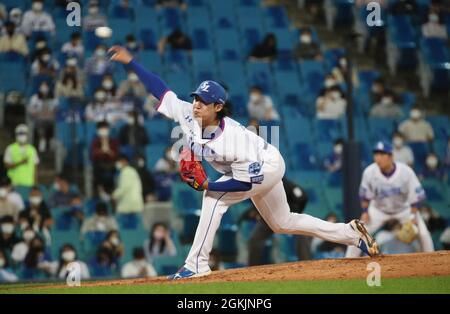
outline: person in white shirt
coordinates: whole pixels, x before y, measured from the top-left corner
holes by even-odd
[[[83,44],[81,40],[81,35],[79,32],[75,32],[71,34],[70,41],[67,42],[62,46],[61,51],[66,54],[67,54],[68,57],[75,57],[80,60],[83,59],[84,55],[84,48]]]
[[[432,127],[429,122],[422,118],[422,114],[420,110],[416,108],[412,108],[410,112],[410,119],[402,122],[399,126],[398,131],[403,135],[405,140],[409,142],[428,142],[434,140],[434,132]]]
[[[404,139],[401,133],[397,132],[395,132],[393,138],[393,155],[394,161],[404,163],[411,167],[413,166],[414,162],[414,156],[412,151],[410,147],[404,144]]]
[[[121,278],[130,278],[151,277],[156,277],[157,274],[154,268],[151,264],[147,262],[145,258],[144,250],[138,247],[133,249],[133,260],[127,263],[122,267],[121,274]]]
[[[92,1],[89,3],[88,14],[83,19],[83,30],[88,32],[90,31],[94,31],[97,27],[108,26],[106,16],[100,13],[99,11],[99,7],[97,1]]]
[[[89,270],[86,264],[82,261],[77,259],[77,254],[75,249],[72,244],[64,244],[60,250],[60,254],[59,261],[51,262],[44,262],[41,266],[42,268],[55,277],[59,279],[66,279],[70,271],[68,267],[72,262],[76,263],[79,267],[80,275],[80,279],[89,279],[90,275]]]
[[[250,94],[249,101],[247,105],[248,112],[250,118],[256,119],[260,121],[263,120],[269,121],[274,120],[279,120],[279,116],[278,112],[274,109],[274,105],[271,97],[263,94],[261,88],[257,86],[253,86],[250,90]]]
[[[440,23],[439,16],[436,12],[431,12],[428,16],[428,22],[423,24],[422,27],[422,35],[426,38],[440,38],[445,40],[449,37],[448,36],[446,28],[444,24]]]
[[[161,223],[157,222],[152,227],[150,234],[150,238],[144,242],[144,250],[146,258],[149,261],[156,257],[163,256],[174,256],[177,254],[175,245],[171,239],[169,227],[165,223]]]
[[[34,0],[32,3],[32,9],[25,12],[22,22],[21,27],[22,30],[26,36],[31,36],[32,33],[38,31],[49,32],[53,35],[55,32],[55,25],[53,19],[50,14],[46,13],[44,10],[44,4],[43,0]]]
[[[346,108],[347,102],[342,93],[339,87],[333,86],[334,87],[327,88],[323,96],[319,96],[316,101],[316,110],[317,108],[316,117],[319,119],[338,119],[344,115]]]

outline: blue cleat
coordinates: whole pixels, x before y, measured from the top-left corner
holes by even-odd
[[[190,270],[183,266],[177,272],[177,273],[171,275],[166,278],[170,280],[175,280],[189,278],[201,277],[206,276],[211,274],[211,271],[206,272],[202,273],[196,273]]]
[[[361,250],[368,255],[372,257],[378,255],[379,253],[378,246],[375,240],[370,234],[364,226],[362,222],[357,219],[350,221],[350,226],[357,232],[359,233],[360,237],[360,239],[357,247]]]

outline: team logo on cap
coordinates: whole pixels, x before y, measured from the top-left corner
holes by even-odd
[[[209,92],[209,90],[210,86],[208,82],[203,82],[199,87],[199,89],[205,92]]]

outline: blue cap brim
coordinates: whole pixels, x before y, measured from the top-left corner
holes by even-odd
[[[199,92],[195,91],[190,94],[191,97],[196,96],[200,97],[204,103],[205,102],[207,104],[216,103],[220,103],[224,104],[221,102],[216,101],[218,100],[213,99],[206,93]]]

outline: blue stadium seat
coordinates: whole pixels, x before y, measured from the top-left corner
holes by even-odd
[[[201,202],[200,198],[199,193],[195,193],[195,191],[187,185],[183,183],[179,182],[180,183],[174,183],[172,187],[172,193],[173,197],[172,198],[173,206],[176,212],[184,216],[187,213],[191,213],[201,208]]]
[[[159,21],[160,28],[163,32],[169,30],[174,30],[172,29],[178,28],[185,29],[185,22],[183,18],[183,15],[181,10],[177,8],[165,7],[167,8],[161,8],[157,13]]]
[[[224,224],[220,226],[219,232],[219,238],[218,249],[220,256],[237,256],[238,252],[237,242],[237,238],[238,226],[234,224]]]
[[[249,26],[251,27],[246,27],[242,29],[241,30],[241,35],[243,39],[242,43],[243,53],[246,56],[250,55],[251,52],[254,47],[260,43],[263,39],[262,31],[255,27]]]
[[[157,161],[164,156],[164,151],[166,148],[168,144],[167,143],[161,144],[157,143],[153,144],[151,142],[151,144],[147,146],[145,150],[146,160],[147,169],[151,171],[152,171]]]
[[[433,128],[435,137],[435,139],[440,140],[446,140],[450,135],[450,120],[447,116],[443,115],[437,116],[430,116],[426,118],[430,123]]]
[[[426,157],[430,150],[430,149],[427,143],[419,142],[407,142],[408,145],[412,150],[414,154],[414,159],[415,169],[420,171],[424,168],[425,164]]]
[[[334,140],[343,136],[343,134],[339,120],[333,120],[319,119],[314,121],[314,128],[316,133],[316,139],[319,141],[331,142]]]
[[[217,29],[215,32],[215,38],[217,38],[215,45],[216,45],[216,50],[220,59],[226,61],[233,60],[233,61],[241,59],[240,46],[240,42],[238,34],[234,29]]]
[[[183,262],[178,256],[170,257],[172,256],[157,256],[152,259],[152,263],[156,271],[159,276],[165,276],[173,274],[177,272],[177,271],[181,266]]]
[[[294,145],[295,144],[303,142],[313,142],[313,135],[310,121],[307,118],[300,116],[284,115],[284,125],[287,135],[289,139],[289,143]]]
[[[323,83],[325,75],[324,71],[324,67],[323,63],[319,61],[306,60],[298,62],[300,69],[300,73],[303,85],[306,86],[310,94],[316,97],[323,86]]]
[[[139,55],[139,62],[147,69],[153,72],[161,74],[162,70],[162,63],[160,55],[155,51],[142,51]]]
[[[164,73],[164,77],[168,85],[181,99],[185,99],[191,93],[193,89],[195,84],[193,83],[191,75],[185,71],[180,71],[172,71]]]
[[[246,64],[248,79],[249,83],[250,81],[250,85],[257,85],[262,89],[264,93],[270,93],[273,91],[274,85],[273,77],[271,73],[270,67],[267,63],[255,62],[250,62]]]
[[[229,61],[221,61],[219,65],[219,76],[220,80],[226,84],[230,90],[230,94],[248,94],[248,85],[245,76],[244,68],[241,62]]]
[[[187,24],[190,30],[191,30],[198,27],[205,28],[205,20],[210,20],[210,16],[208,8],[205,6],[203,7],[188,7],[186,12],[187,20]]]
[[[150,119],[145,122],[145,127],[150,138],[150,142],[153,143],[159,143],[161,144],[168,143],[169,139],[170,139],[171,129],[169,129],[169,121],[165,119]]]
[[[395,121],[394,119],[382,118],[374,118],[370,117],[368,123],[369,121],[369,126],[371,134],[371,137],[372,141],[387,140],[391,140],[393,132],[395,131]]]
[[[157,46],[157,34],[155,29],[144,27],[146,28],[141,28],[139,31],[138,38],[143,44],[143,48],[146,50],[155,50]]]
[[[315,170],[318,168],[316,155],[313,143],[298,143],[293,146],[291,150],[291,154],[294,168],[297,170]]]
[[[278,5],[273,5],[263,9],[263,11],[266,28],[267,30],[271,30],[280,28],[283,29],[287,29],[289,26],[289,20],[285,9],[284,6]]]
[[[221,19],[222,18],[223,18],[232,22],[235,22],[235,17],[236,13],[233,1],[211,1],[210,4],[211,12],[213,17],[216,21]]]

